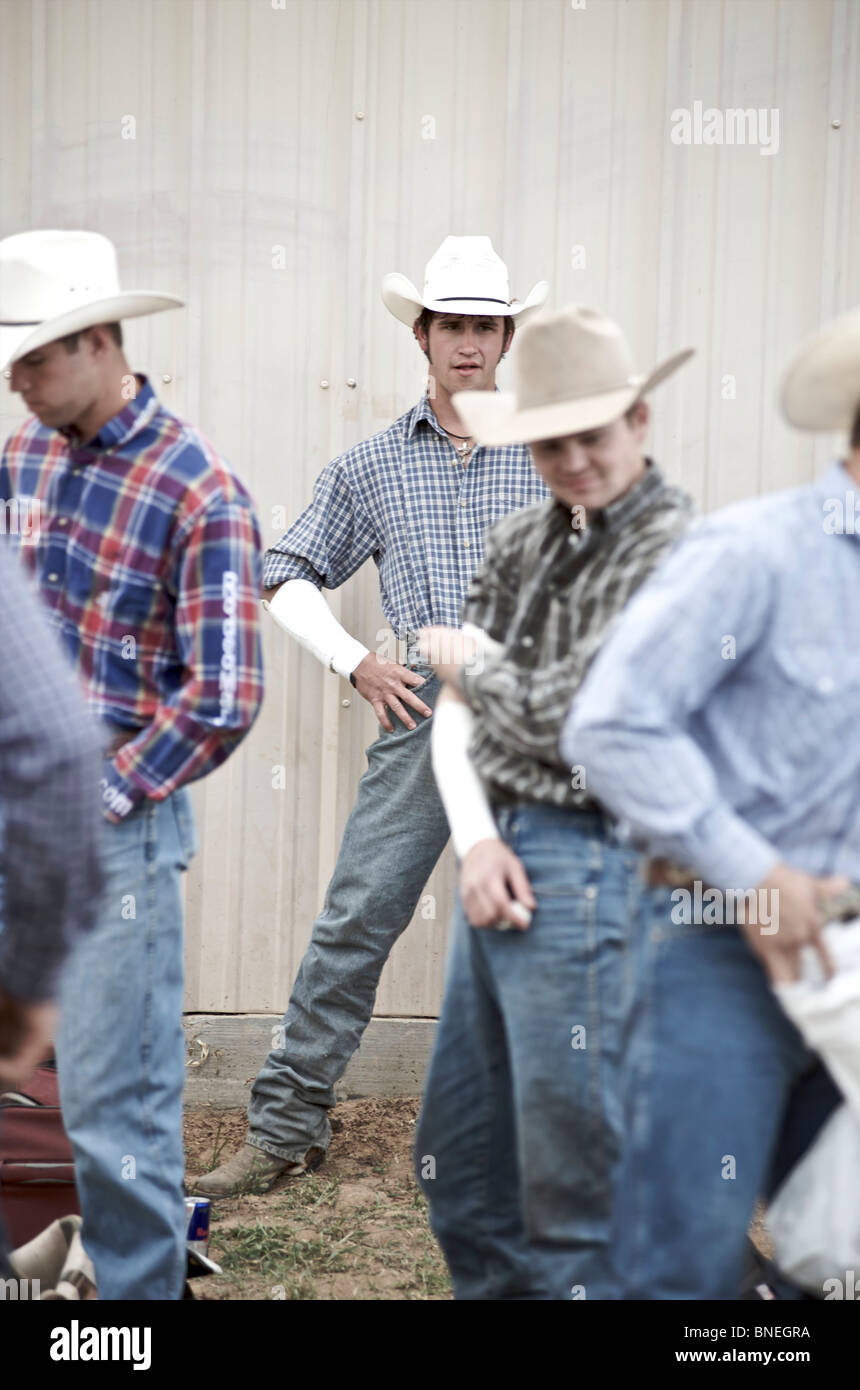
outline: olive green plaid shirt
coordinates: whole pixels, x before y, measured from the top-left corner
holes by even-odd
[[[473,579],[464,605],[463,620],[483,629],[503,647],[501,653],[461,672],[461,690],[477,715],[469,754],[491,797],[582,807],[589,802],[580,774],[562,759],[558,745],[564,719],[580,683],[622,609],[688,525],[695,511],[691,498],[667,482],[650,459],[645,475],[625,495],[593,515],[586,529],[577,528],[577,512],[551,499],[512,514],[498,522],[487,535],[484,563]]]

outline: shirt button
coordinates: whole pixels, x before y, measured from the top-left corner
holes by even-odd
[[[827,676],[823,676],[818,679],[817,686],[820,693],[824,694],[828,694],[833,691],[835,683],[831,677]]]
[[[61,526],[65,526],[68,525],[68,517],[60,517],[57,523]]]
[[[592,900],[596,898],[598,891],[597,887],[593,885],[590,885],[585,888],[584,893],[585,899]]]
[[[79,476],[82,471],[79,467],[72,470],[72,476]]]
[[[534,639],[530,636],[527,635],[522,638],[521,645],[524,647],[529,648],[534,645]]]
[[[471,543],[468,539],[463,541],[464,548],[470,548]]]
[[[49,582],[53,583],[58,582],[59,576],[55,571],[47,576]]]
[[[460,505],[461,508],[466,508],[468,504],[467,503],[466,501],[460,501],[459,505]]]

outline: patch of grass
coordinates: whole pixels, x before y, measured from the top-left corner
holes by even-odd
[[[222,1124],[219,1118],[219,1120],[213,1144],[213,1151],[211,1165],[205,1170],[207,1173],[213,1171],[219,1166],[220,1160],[226,1141],[226,1136],[222,1139],[221,1135],[222,1129]]]
[[[249,1266],[262,1276],[270,1274],[282,1263],[285,1245],[285,1236],[282,1230],[266,1226],[260,1220],[252,1226],[240,1226],[219,1233],[218,1242],[220,1253],[219,1262],[226,1271],[244,1272]]]
[[[309,1174],[289,1184],[279,1196],[279,1206],[281,1210],[291,1211],[302,1210],[314,1210],[324,1206],[334,1206],[340,1186],[340,1181],[338,1177],[322,1179],[313,1174]]]
[[[314,1298],[313,1275],[346,1272],[351,1268],[349,1258],[364,1232],[345,1217],[341,1223],[333,1223],[319,1234],[302,1238],[292,1236],[282,1228],[269,1227],[258,1221],[252,1226],[236,1227],[219,1234],[220,1262],[224,1271],[239,1274],[250,1269],[263,1278],[270,1280],[273,1287],[282,1287],[286,1299]]]
[[[420,1258],[416,1260],[411,1269],[408,1287],[412,1297],[429,1298],[451,1296],[452,1291],[447,1268],[439,1250],[434,1246],[426,1250]],[[416,1286],[421,1291],[417,1296],[413,1291]]]

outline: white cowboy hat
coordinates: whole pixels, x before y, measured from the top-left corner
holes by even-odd
[[[419,293],[413,284],[402,274],[393,271],[382,279],[382,300],[394,316],[411,328],[423,309],[462,315],[485,315],[513,317],[523,321],[544,303],[549,287],[546,281],[537,282],[523,303],[511,298],[507,268],[493,248],[488,236],[448,236],[426,265],[423,293]]]
[[[515,391],[511,393],[479,391],[457,393],[452,400],[469,433],[487,445],[530,442],[598,429],[624,414],[633,404],[686,362],[695,351],[689,348],[673,355],[647,375],[635,373],[630,349],[618,325],[598,311],[583,306],[571,306],[561,311],[543,316],[524,329],[514,348]]]
[[[815,431],[850,430],[860,402],[860,307],[834,321],[806,341],[785,373],[781,388],[781,407],[788,422],[799,429]]]
[[[89,327],[183,306],[183,301],[173,296],[147,291],[120,291],[116,253],[113,244],[101,234],[83,231],[40,230],[13,235],[0,240],[0,371],[38,347]]]

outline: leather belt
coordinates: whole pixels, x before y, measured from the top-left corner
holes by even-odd
[[[681,867],[664,858],[657,858],[646,861],[646,879],[649,886],[679,888],[693,891],[697,880],[696,875],[687,867]],[[828,922],[845,922],[860,917],[860,884],[851,884],[847,890],[842,893],[830,896],[821,900],[819,906],[824,920]],[[702,884],[703,888],[707,888],[708,884]]]
[[[692,890],[696,881],[696,874],[688,867],[680,866],[664,858],[655,858],[647,861],[645,870],[647,883],[651,887],[662,887],[681,888]]]
[[[117,753],[122,746],[135,738],[142,731],[138,728],[124,729],[117,732],[105,748],[105,756],[112,757]]]

